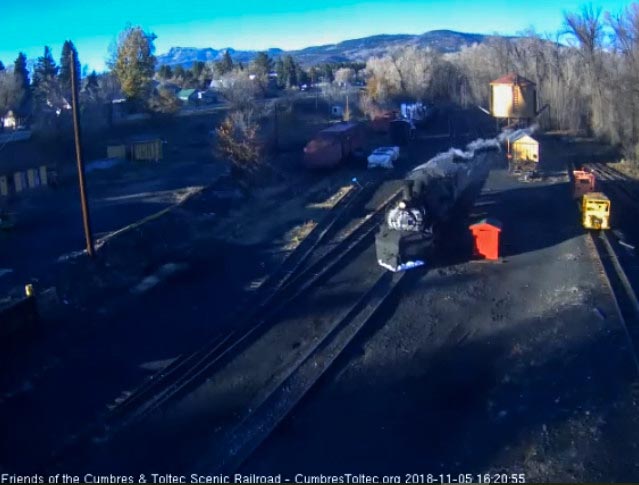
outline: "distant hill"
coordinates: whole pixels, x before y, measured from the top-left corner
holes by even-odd
[[[433,30],[420,35],[400,34],[384,34],[349,40],[334,44],[308,47],[300,50],[286,51],[276,48],[268,49],[269,55],[273,57],[278,57],[284,54],[290,54],[305,65],[310,65],[327,62],[365,61],[370,57],[383,55],[393,48],[402,46],[415,45],[432,48],[443,53],[458,52],[463,46],[484,42],[489,36],[480,34],[464,33],[447,30]],[[158,65],[164,64],[189,66],[195,61],[217,61],[228,50],[234,61],[246,63],[253,59],[258,51],[245,51],[228,48],[224,49],[202,48],[174,47],[165,54],[158,55]]]
[[[167,64],[173,66],[181,64],[186,67],[190,67],[195,61],[219,61],[227,50],[234,61],[246,63],[253,59],[258,51],[250,51],[236,50],[232,48],[215,49],[211,48],[171,47],[168,52],[157,56],[157,65]],[[284,52],[282,49],[272,48],[267,50],[271,57],[278,57]]]

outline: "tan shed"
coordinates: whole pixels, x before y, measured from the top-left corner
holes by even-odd
[[[529,119],[535,117],[537,104],[535,83],[514,73],[510,73],[491,82],[490,99],[490,109],[491,113],[495,118],[510,119]]]
[[[162,144],[162,140],[158,138],[152,138],[154,139],[133,140],[131,143],[133,160],[144,161],[158,161],[162,159],[163,155]]]
[[[0,196],[9,196],[8,180],[6,176],[0,176]]]
[[[46,166],[42,166],[39,168],[39,172],[41,185],[46,186],[48,185],[48,170]]]
[[[126,159],[126,145],[122,144],[111,144],[107,146],[107,158]]]
[[[15,191],[16,193],[20,192],[26,188],[27,186],[27,180],[25,172],[15,172],[14,175],[14,183]]]
[[[539,163],[540,157],[539,142],[530,136],[531,135],[524,134],[509,140],[509,153],[511,156],[511,161],[515,163],[521,163],[532,162]]]
[[[37,170],[35,169],[28,169],[27,172],[27,177],[28,187],[30,188],[34,188],[39,186],[39,174]]]

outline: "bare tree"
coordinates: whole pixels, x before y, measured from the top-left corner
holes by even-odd
[[[601,50],[604,34],[604,25],[602,20],[601,9],[595,9],[591,4],[583,7],[580,13],[565,13],[564,18],[565,30],[568,35],[576,41],[583,62],[581,66],[584,74],[583,81],[583,86],[590,100],[586,115],[589,122],[587,126],[590,132],[599,130],[603,125],[602,117],[604,101],[604,93],[602,87],[602,71]]]
[[[260,126],[255,112],[250,109],[231,112],[217,129],[217,149],[220,154],[231,161],[233,175],[244,184],[253,185],[259,182],[264,173],[266,165],[262,157],[263,145],[259,136]]]
[[[253,79],[251,79],[247,71],[234,70],[230,73],[226,74],[220,79],[221,85],[219,89],[224,98],[229,102],[231,109],[237,111],[256,110],[256,97],[260,92],[260,85]]]

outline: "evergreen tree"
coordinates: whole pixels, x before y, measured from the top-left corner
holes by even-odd
[[[20,52],[14,64],[14,75],[20,86],[27,91],[30,85],[29,73],[27,67],[27,59],[24,53]]]
[[[324,64],[322,67],[322,75],[324,79],[325,82],[333,82],[334,78],[333,68],[332,68],[330,64]]]
[[[230,72],[233,70],[234,66],[231,56],[228,50],[226,50],[223,55],[221,60],[217,62],[215,67],[217,73],[221,76]]]
[[[41,107],[47,104],[48,100],[53,102],[58,101],[57,78],[58,70],[49,47],[45,46],[43,56],[38,58],[34,69],[33,78],[33,91],[34,97],[37,107]]]
[[[66,40],[63,45],[62,49],[58,79],[63,94],[69,102],[71,95],[71,70],[72,54],[73,56],[74,67],[76,76],[75,81],[79,87],[81,69],[77,51],[74,45],[70,40]]]
[[[1,60],[0,63],[0,71],[5,71],[5,67],[3,63],[2,62]]]
[[[267,76],[271,71],[273,67],[273,60],[269,56],[267,52],[261,51],[263,52],[258,52],[253,62],[253,69],[255,74],[259,76]]]
[[[296,79],[299,86],[310,83],[309,82],[309,77],[307,72],[303,70],[303,69],[300,64],[296,64]]]
[[[181,65],[179,65],[174,68],[173,73],[176,78],[179,78],[184,79],[186,75],[186,73],[184,67]]]
[[[200,76],[201,76],[205,69],[205,63],[201,61],[195,61],[192,66],[191,69],[192,74],[194,79],[199,80]]]
[[[14,110],[21,116],[27,116],[30,110],[30,84],[29,73],[27,67],[27,59],[24,53],[20,52],[14,63],[14,74],[15,87],[18,92],[14,101]]]
[[[99,95],[100,88],[97,74],[94,69],[86,78],[86,82],[85,89],[86,93],[90,96],[91,99],[97,99]]]
[[[158,75],[161,79],[166,80],[170,79],[173,75],[172,69],[171,69],[170,65],[164,64],[159,68],[158,73]]]
[[[128,99],[139,102],[146,101],[151,87],[151,83],[155,70],[156,59],[154,55],[155,48],[154,44],[155,34],[146,32],[139,26],[129,26],[120,33],[111,66],[119,81],[123,92]]]
[[[283,61],[283,68],[285,75],[285,84],[287,88],[297,85],[296,66],[294,59],[288,54]]]
[[[284,62],[280,56],[275,62],[274,69],[277,76],[277,83],[279,88],[286,88],[286,73],[284,67]]]

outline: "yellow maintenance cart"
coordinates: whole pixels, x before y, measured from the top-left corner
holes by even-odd
[[[610,225],[609,221],[610,215],[610,200],[606,195],[600,192],[592,192],[586,194],[583,196],[581,209],[582,213],[582,223],[585,229],[598,229],[596,230],[610,229]]]

